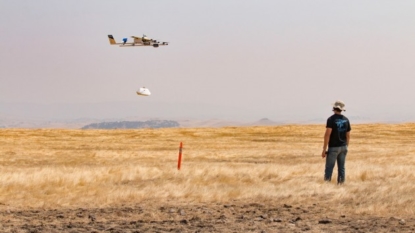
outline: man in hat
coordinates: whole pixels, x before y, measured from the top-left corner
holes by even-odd
[[[348,118],[342,115],[342,111],[345,111],[345,104],[341,101],[336,101],[333,105],[333,110],[334,114],[327,119],[326,127],[326,131],[324,137],[324,142],[322,154],[322,158],[326,158],[326,161],[324,179],[326,181],[331,181],[334,166],[337,160],[338,174],[337,183],[340,184],[344,183],[345,179],[345,161],[348,150],[348,146],[349,144],[351,127]]]

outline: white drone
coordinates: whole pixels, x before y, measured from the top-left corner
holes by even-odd
[[[131,36],[132,39],[133,37],[133,42],[127,42],[128,40],[128,38],[123,38],[122,41],[124,42],[120,43],[117,43],[112,35],[108,35],[108,40],[109,38],[110,45],[118,45],[121,47],[132,47],[139,46],[137,47],[144,46],[151,46],[155,48],[157,48],[160,46],[167,46],[168,44],[168,42],[162,42],[146,37],[146,35],[141,36],[143,37]]]

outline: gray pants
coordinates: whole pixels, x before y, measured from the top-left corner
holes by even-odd
[[[342,146],[340,147],[329,147],[328,152],[326,158],[326,162],[324,180],[327,181],[331,181],[331,179],[336,160],[337,162],[338,172],[338,176],[337,180],[338,184],[344,183],[345,181],[345,162],[346,156],[348,151],[347,146]]]

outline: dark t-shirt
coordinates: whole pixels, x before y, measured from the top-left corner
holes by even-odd
[[[329,141],[329,147],[338,147],[347,145],[346,134],[348,132],[351,130],[350,122],[349,122],[348,118],[342,115],[338,114],[335,114],[330,117],[327,120],[326,128],[331,128],[332,130]]]

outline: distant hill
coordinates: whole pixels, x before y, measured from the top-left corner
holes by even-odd
[[[178,127],[180,126],[178,122],[174,121],[164,120],[150,120],[146,121],[125,121],[107,122],[95,123],[89,124],[81,128],[84,129],[128,129],[149,128],[165,128]]]
[[[278,121],[280,122],[273,121],[267,118],[263,118],[259,120],[254,122],[245,124],[247,126],[270,126],[281,125],[285,123],[282,121]]]
[[[253,125],[258,125],[262,126],[267,125],[277,125],[278,123],[271,120],[267,118],[263,118],[258,121],[253,123]]]

